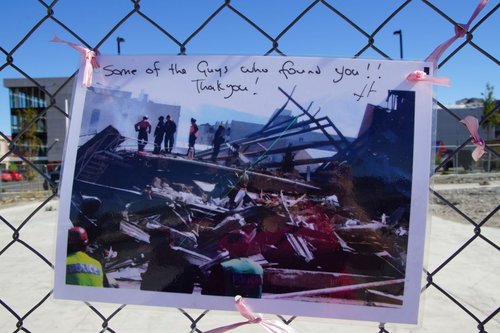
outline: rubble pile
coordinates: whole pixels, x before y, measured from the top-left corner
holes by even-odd
[[[85,227],[91,239],[94,256],[99,257],[103,265],[108,285],[112,287],[183,293],[287,299],[385,306],[401,306],[404,286],[412,182],[414,98],[413,92],[388,91],[393,109],[368,104],[357,138],[345,137],[328,117],[312,115],[308,108],[299,107],[299,116],[286,115],[288,102],[301,105],[280,88],[287,102],[258,130],[216,147],[185,155],[177,153],[160,154],[118,148],[125,139],[111,125],[80,146],[77,156],[71,215],[73,224]],[[316,155],[312,150],[319,148],[328,156]]]
[[[291,192],[256,192],[252,185],[252,177],[245,174],[232,181],[237,185],[224,191],[216,191],[215,184],[196,180],[188,184],[154,176],[137,198],[123,205],[123,211],[104,214],[95,218],[96,229],[93,244],[94,254],[101,258],[110,286],[172,292],[203,292],[204,281],[213,267],[230,256],[221,245],[222,238],[236,230],[244,232],[251,241],[246,255],[264,268],[263,297],[283,296],[300,299],[335,298],[343,300],[370,302],[376,301],[397,306],[401,302],[407,237],[406,226],[391,222],[391,216],[382,216],[380,221],[357,219],[365,214],[352,204],[345,206],[336,194],[329,195]],[[353,285],[352,289],[336,293],[335,287]],[[376,285],[382,281],[388,281],[389,285]],[[356,287],[368,283],[367,288]]]

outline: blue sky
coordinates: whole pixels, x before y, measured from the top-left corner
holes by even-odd
[[[15,47],[47,13],[47,9],[38,1],[34,0],[4,1],[0,15],[0,46],[7,54],[13,51],[14,64],[33,77],[62,77],[72,75],[78,67],[79,53],[64,45],[48,42],[54,36],[77,43],[76,39],[51,19],[45,20],[20,48]],[[279,50],[288,56],[317,56],[351,58],[367,44],[367,39],[320,2],[292,27],[279,41]],[[453,26],[421,0],[413,0],[375,35],[375,45],[393,59],[399,59],[400,45],[398,36],[392,33],[396,30],[402,29],[404,58],[408,60],[423,60],[442,42],[453,36]],[[271,42],[231,10],[224,8],[202,31],[187,43],[186,53],[192,55],[207,54],[264,55],[272,46]],[[435,97],[446,105],[466,97],[480,97],[488,82],[496,88],[496,98],[500,89],[499,67],[491,60],[486,58],[476,49],[468,45],[440,69],[438,76],[448,76],[452,82],[451,88],[440,87],[435,89]],[[91,46],[96,45],[135,7],[130,0],[82,1],[59,0],[53,8],[55,18],[77,33]],[[140,10],[178,40],[183,43],[224,1],[185,0],[181,1],[143,0],[140,4]],[[117,54],[117,36],[123,37],[126,41],[120,44],[122,55],[147,54],[178,54],[179,48],[136,12],[98,48],[102,54]],[[231,0],[231,5],[249,18],[274,39],[303,11],[314,1],[300,0]],[[405,1],[373,0],[354,0],[350,1],[330,0],[329,3],[370,35],[394,11]],[[500,51],[498,40],[498,11],[474,32],[474,43],[498,59]],[[431,0],[430,2],[457,22],[465,24],[478,2],[474,0]],[[10,135],[10,121],[7,89],[3,87],[3,79],[24,77],[10,65],[0,70],[0,131]],[[498,5],[498,1],[490,1],[475,23]],[[360,58],[381,59],[381,55],[369,48]],[[460,39],[454,43],[441,59],[442,60],[464,40]],[[6,57],[2,52],[0,67],[4,65]]]

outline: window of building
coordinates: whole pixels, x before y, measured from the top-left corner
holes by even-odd
[[[11,126],[12,132],[18,132],[20,129],[19,119],[17,114],[12,114],[11,117]]]
[[[9,101],[11,109],[22,108],[20,109],[29,108],[36,108],[38,109],[47,107],[47,103],[45,99],[45,93],[37,87],[19,87],[15,88],[9,88]]]

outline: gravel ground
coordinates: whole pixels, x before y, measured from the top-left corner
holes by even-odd
[[[500,173],[493,174],[482,174],[442,176],[435,176],[433,189],[478,224],[493,211],[499,207],[500,199]],[[431,214],[450,220],[462,223],[469,223],[466,219],[437,197],[431,194],[431,201],[430,206]],[[485,224],[487,226],[500,228],[500,212],[497,211]]]
[[[52,195],[52,191],[44,191],[38,190],[36,191],[10,192],[0,193],[0,208],[5,208],[18,205],[36,201],[37,202],[43,201],[48,198]],[[51,199],[51,203],[56,203],[57,198]]]

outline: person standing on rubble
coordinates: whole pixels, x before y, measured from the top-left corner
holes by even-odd
[[[220,146],[225,142],[225,137],[224,139],[225,134],[225,130],[224,125],[220,124],[214,135],[213,144],[213,150],[211,158],[213,162],[216,162],[216,160],[220,150]]]
[[[191,125],[189,133],[188,153],[188,158],[194,158],[195,152],[195,143],[198,136],[198,127],[196,123],[196,119],[192,118],[191,119]]]
[[[158,123],[155,129],[154,134],[154,149],[153,154],[159,154],[161,149],[161,145],[163,141],[165,134],[165,127],[164,118],[165,117],[161,116],[158,119]],[[168,116],[167,119],[168,121]]]
[[[261,298],[262,294],[263,278],[263,267],[248,257],[249,252],[250,240],[249,236],[243,230],[233,230],[222,238],[220,245],[223,249],[227,250],[229,254],[229,259],[223,261],[212,269],[208,277],[202,285],[202,294],[209,295],[234,296],[239,295],[244,297]]]
[[[138,132],[138,151],[143,152],[144,148],[148,142],[148,132],[150,135],[151,131],[151,127],[152,127],[149,121],[147,116],[144,116],[142,120],[135,124],[135,131]]]
[[[66,284],[75,285],[99,287],[104,287],[104,275],[101,263],[97,260],[89,256],[86,252],[89,243],[89,239],[86,230],[81,227],[72,227],[68,232],[68,252],[66,262]]]
[[[170,115],[167,115],[165,126],[165,141],[164,148],[166,153],[171,153],[173,148],[174,142],[174,135],[176,131],[176,123],[172,120]]]

